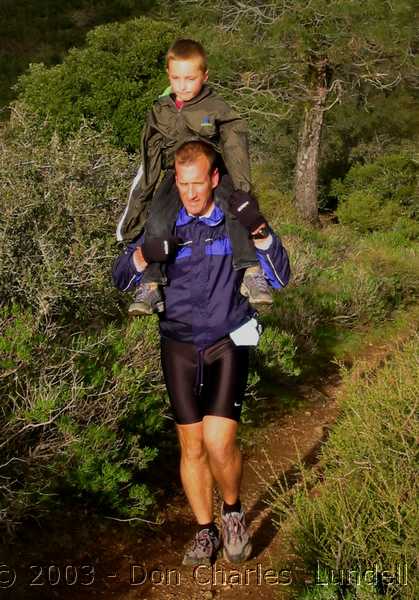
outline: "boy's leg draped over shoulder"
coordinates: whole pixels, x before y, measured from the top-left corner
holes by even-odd
[[[157,237],[163,237],[172,233],[175,225],[177,214],[181,206],[181,203],[175,181],[175,171],[171,169],[166,172],[153,197],[145,225],[145,236],[150,238]]]
[[[230,202],[231,196],[234,190],[231,178],[227,173],[223,172],[220,183],[215,191],[214,197],[215,201],[222,209],[225,215],[227,231],[231,242],[233,253],[233,268],[236,270],[244,269],[243,283],[241,287],[241,294],[248,297],[251,304],[256,308],[262,309],[266,306],[271,306],[273,301],[272,293],[264,277],[258,260],[254,243],[249,237],[249,232],[238,220],[236,216],[232,214]]]
[[[153,197],[145,226],[145,239],[164,237],[170,236],[174,230],[177,214],[181,205],[179,196],[175,182],[175,175],[173,170],[169,170],[165,174]],[[147,268],[143,277],[143,283],[151,283],[166,284],[165,265],[160,263],[151,263]]]
[[[118,241],[130,241],[140,234],[145,222],[148,207],[144,200],[144,195],[142,187],[144,179],[144,168],[141,162],[130,188],[127,204],[117,224],[116,235]]]
[[[259,266],[254,245],[250,239],[248,232],[231,213],[229,207],[229,201],[231,194],[234,190],[231,178],[227,173],[223,173],[219,184],[215,191],[214,197],[215,201],[221,208],[225,215],[227,231],[231,241],[233,252],[233,266],[235,270],[245,269],[249,267]]]

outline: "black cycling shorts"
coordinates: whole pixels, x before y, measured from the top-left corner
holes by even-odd
[[[225,417],[239,421],[247,383],[249,359],[249,348],[245,346],[236,346],[229,337],[225,337],[204,350],[200,350],[193,344],[173,340],[166,337],[161,337],[161,358],[164,377],[176,423],[181,424],[189,424],[202,421],[204,415],[212,415]]]

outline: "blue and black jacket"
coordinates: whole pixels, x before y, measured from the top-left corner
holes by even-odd
[[[252,317],[255,312],[240,291],[244,270],[233,270],[232,247],[227,234],[223,210],[215,205],[210,215],[206,217],[195,217],[188,215],[183,206],[179,211],[176,223],[176,235],[183,240],[175,255],[167,264],[168,285],[163,288],[165,303],[165,312],[159,314],[161,335],[180,341],[193,343],[200,349],[208,347],[242,325]],[[289,283],[290,271],[288,255],[279,238],[271,231],[273,240],[268,250],[257,250],[257,256],[266,278],[271,287],[279,290]],[[123,292],[133,288],[141,281],[142,272],[137,271],[132,256],[137,246],[141,244],[141,238],[137,237],[127,247],[124,252],[115,262],[113,269],[113,279],[116,286]]]

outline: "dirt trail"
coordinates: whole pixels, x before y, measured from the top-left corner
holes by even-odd
[[[268,503],[272,490],[283,490],[285,479],[289,488],[298,481],[299,464],[316,465],[319,450],[338,414],[337,396],[340,388],[339,376],[335,373],[317,377],[315,384],[305,384],[293,389],[293,396],[300,400],[299,408],[284,414],[280,399],[290,391],[279,387],[269,406],[267,422],[255,432],[252,444],[245,453],[242,499],[252,533],[254,549],[250,560],[237,568],[219,558],[214,567],[195,570],[180,566],[185,547],[191,539],[194,529],[193,519],[178,481],[177,492],[166,506],[163,525],[146,529],[131,528],[124,523],[109,521],[91,514],[80,514],[80,508],[47,518],[38,526],[22,527],[18,539],[12,544],[0,544],[0,600],[81,600],[90,597],[106,600],[131,600],[139,598],[146,600],[195,600],[288,599],[297,586],[307,575],[292,552],[286,522],[274,524]],[[392,334],[365,344],[356,354],[356,368],[352,371],[355,377],[366,370],[379,369],[386,357],[417,330],[419,314],[415,308],[403,327],[397,326]],[[167,487],[173,489],[171,464],[158,474],[160,482],[167,478]]]
[[[16,583],[8,589],[0,589],[0,598],[33,600],[55,598],[76,600],[90,596],[107,599],[130,600],[136,598],[152,600],[208,600],[215,598],[233,600],[257,597],[266,600],[287,596],[301,574],[284,536],[282,524],[279,528],[272,522],[271,510],[267,504],[272,490],[282,489],[285,480],[290,487],[298,480],[298,463],[315,464],[320,447],[337,415],[335,393],[338,386],[337,376],[329,376],[314,387],[303,385],[296,390],[302,407],[289,414],[281,414],[281,400],[274,400],[270,422],[255,433],[254,448],[245,452],[242,498],[253,537],[253,551],[251,559],[243,565],[234,566],[219,558],[213,567],[201,567],[195,570],[181,566],[182,555],[194,531],[194,523],[184,495],[179,491],[166,508],[164,525],[143,531],[140,535],[124,523],[97,521],[67,513],[67,521],[43,523],[34,540],[34,531],[24,532],[14,548],[3,548],[0,562],[10,564],[16,571]]]

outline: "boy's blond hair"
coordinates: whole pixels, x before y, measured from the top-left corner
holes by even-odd
[[[208,68],[206,52],[200,43],[191,39],[177,39],[170,47],[166,55],[166,68],[169,67],[170,60],[188,60],[197,58],[200,59],[200,67],[205,74]]]

